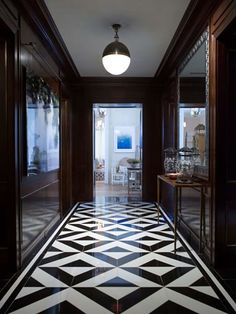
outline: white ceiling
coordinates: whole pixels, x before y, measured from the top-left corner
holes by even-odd
[[[44,0],[69,51],[74,62],[81,76],[110,76],[103,67],[101,57],[104,49],[109,43],[113,41],[114,33],[111,25],[115,23],[120,23],[122,27],[119,32],[120,41],[127,45],[131,55],[131,63],[129,69],[120,76],[127,77],[153,77],[180,22],[190,0],[120,0],[116,1],[112,0]]]

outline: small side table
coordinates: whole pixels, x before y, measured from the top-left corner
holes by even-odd
[[[142,182],[141,175],[142,177],[142,172],[141,168],[128,168],[128,194],[133,191],[134,192],[141,192],[142,188]]]
[[[177,228],[178,211],[181,211],[181,206],[182,188],[199,188],[200,190],[200,196],[201,200],[200,205],[200,237],[199,241],[200,243],[199,247],[201,251],[202,239],[202,230],[203,224],[205,227],[205,200],[204,187],[206,187],[207,183],[203,182],[179,183],[177,182],[164,175],[158,175],[157,178],[157,204],[158,218],[158,222],[159,224],[160,209],[161,185],[161,181],[166,183],[171,186],[174,190],[174,253],[176,253]]]

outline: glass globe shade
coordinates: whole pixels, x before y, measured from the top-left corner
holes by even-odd
[[[107,72],[108,72],[113,75],[119,75],[125,72],[128,68],[130,64],[130,57],[122,54],[111,54],[103,56],[102,61],[103,65]]]

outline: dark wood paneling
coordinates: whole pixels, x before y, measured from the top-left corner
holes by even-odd
[[[227,264],[235,265],[236,251],[236,235],[235,231],[236,225],[236,201],[235,197],[236,185],[236,177],[235,154],[235,124],[236,114],[235,107],[236,95],[235,91],[236,77],[235,73],[236,69],[235,39],[236,25],[236,11],[235,2],[225,0],[213,16],[212,19],[212,28],[213,32],[212,41],[212,54],[213,72],[215,75],[211,76],[212,84],[210,91],[210,100],[213,105],[213,112],[211,116],[211,122],[215,129],[211,137],[212,149],[212,155],[214,167],[211,171],[214,182],[213,187],[213,209],[215,212],[215,227],[214,231],[215,239],[215,265],[221,267]]]
[[[17,269],[18,263],[17,252],[19,240],[19,234],[17,217],[19,201],[18,194],[18,178],[17,176],[18,162],[16,158],[18,150],[17,123],[17,115],[18,111],[17,106],[18,92],[14,84],[16,80],[18,72],[15,66],[15,61],[17,45],[17,32],[16,23],[6,7],[3,9],[3,4],[1,1],[0,10],[2,15],[6,14],[6,23],[0,19],[1,34],[0,37],[0,74],[1,78],[0,87],[0,149],[1,156],[0,160],[0,192],[1,204],[0,208],[1,216],[0,222],[1,236],[1,257],[0,262],[1,274],[6,275],[12,273]]]
[[[1,28],[1,32],[6,31],[9,35],[8,30],[11,30],[15,34],[18,28],[18,13],[16,9],[13,5],[11,1],[1,0],[0,3],[0,17],[4,23],[1,23],[0,21]]]
[[[143,103],[143,199],[156,200],[156,174],[160,172],[161,138],[161,109],[159,104],[158,89],[156,86],[152,86],[152,80],[140,78],[135,79],[129,78],[128,79],[116,78],[104,79],[91,78],[82,80],[82,84],[74,88],[76,92],[73,111],[73,201],[91,200],[93,196],[93,167],[92,144],[92,107],[93,103]]]
[[[47,234],[52,227],[56,219],[57,221],[60,217],[59,209],[60,207],[59,186],[60,182],[58,180],[50,184],[32,192],[32,193],[25,196],[21,198],[22,208],[22,234],[21,239],[22,261],[28,256],[26,255],[32,254],[33,249],[42,238],[46,238]]]
[[[64,214],[71,208],[72,204],[72,127],[71,108],[71,104],[68,99],[62,98],[61,107],[61,146],[63,148],[61,151],[61,181],[62,179],[61,191],[62,213]]]
[[[24,90],[21,90],[20,117],[20,148],[19,153],[21,169],[21,183],[20,190],[21,204],[20,223],[21,247],[20,251],[22,264],[31,255],[38,242],[46,235],[60,217],[61,204],[60,200],[61,184],[61,179],[60,168],[56,170],[28,176],[26,171],[27,163],[26,155],[27,147],[25,146],[27,143],[25,137],[27,133],[26,114],[26,94]],[[28,67],[36,74],[48,80],[53,88],[58,92],[60,84],[59,75],[60,71],[52,55],[50,55],[40,40],[40,36],[29,26],[24,17],[20,16],[21,23],[20,36],[21,45],[20,49],[22,62],[20,64],[21,68],[20,87],[21,89],[25,88],[25,78],[23,66]],[[34,45],[29,45],[32,41]],[[34,226],[31,231],[31,225]],[[58,93],[60,98],[60,93]]]
[[[44,2],[39,0],[32,1],[24,0],[14,0],[14,3],[27,21],[31,27],[38,35],[43,45],[47,50],[50,55],[53,55],[53,58],[57,64],[60,69],[60,76],[72,81],[79,78],[79,74],[69,53],[60,34],[57,29],[53,20]]]
[[[0,75],[1,79],[0,90],[0,98],[1,102],[0,115],[0,123],[2,131],[2,132],[7,129],[7,105],[8,107],[7,98],[7,74],[8,76],[7,69],[7,42],[5,38],[1,38],[0,41]],[[7,144],[7,137],[5,136],[1,136],[0,139],[0,153],[2,157],[0,160],[0,176],[1,180],[6,181],[8,180],[8,161],[7,163],[8,157],[6,153],[7,149],[8,142]]]
[[[188,9],[166,53],[156,74],[156,81],[162,83],[163,87],[161,95],[162,109],[162,149],[171,146],[176,147],[177,139],[177,92],[178,88],[177,79],[177,74],[178,68],[194,44],[208,24],[210,19],[217,9],[220,4],[230,1],[215,1],[191,1]],[[216,74],[214,64],[215,60],[214,51],[215,48],[210,35],[210,94],[209,113],[210,119],[209,123],[210,137],[210,179],[207,202],[209,203],[209,219],[210,223],[209,227],[211,231],[209,235],[209,240],[206,247],[207,255],[213,263],[215,256],[214,246],[215,226],[213,202],[214,197],[215,171],[216,166],[215,159],[215,122],[216,112],[215,108],[214,89],[214,80],[211,78]],[[165,187],[163,187],[163,204],[165,208],[172,208],[173,197],[173,193]],[[201,92],[201,87],[206,84],[200,81],[196,95],[196,102],[200,102],[205,103],[204,93]],[[188,90],[193,88],[189,82],[185,82],[185,97],[180,101],[184,103],[189,101],[188,94]],[[222,221],[223,212],[217,219],[217,221]],[[191,228],[188,227],[187,233],[191,235]],[[219,229],[219,238],[222,230]],[[221,82],[225,80],[222,77]],[[210,34],[212,26],[211,24]]]
[[[221,3],[217,9],[212,16],[211,23],[212,32],[216,37],[223,32],[223,31],[229,24],[234,19],[236,10],[236,4],[235,0],[223,0],[225,1],[221,1]]]
[[[194,103],[198,103],[205,104],[206,100],[206,85],[205,78],[201,77],[180,77],[179,86],[180,92],[179,90],[180,95],[180,99],[179,100],[180,103],[189,103],[193,104]]]
[[[64,203],[69,205],[71,196],[68,196],[71,188],[68,184],[68,178],[64,180],[64,176],[60,177],[58,171],[52,172],[47,175],[43,174],[37,178],[24,177],[25,173],[22,166],[25,160],[23,152],[24,143],[22,139],[24,135],[22,126],[25,121],[22,109],[25,104],[25,97],[22,71],[23,59],[21,53],[24,49],[33,54],[40,64],[66,85],[63,79],[77,79],[79,75],[65,48],[62,43],[49,16],[42,1],[22,1],[0,0],[0,73],[1,78],[0,87],[0,151],[1,155],[0,162],[0,195],[1,199],[0,214],[0,279],[7,279],[20,267],[22,259],[19,245],[20,241],[22,218],[21,205],[21,200],[29,198],[38,194],[35,206],[40,203],[40,207],[54,206],[58,202],[57,211],[59,207],[59,191],[63,189],[63,183],[66,188]],[[44,235],[56,222],[54,217],[47,225],[40,236]],[[58,194],[49,198],[46,192],[52,187]],[[64,157],[64,165],[68,170],[71,166],[70,160]],[[30,42],[36,43],[36,49],[30,49],[26,44]],[[65,145],[65,149],[69,150],[68,154],[72,153],[70,148]],[[34,248],[33,244],[29,251],[28,257]],[[62,188],[58,187],[60,178],[62,183]],[[66,115],[70,116],[70,107]],[[71,137],[69,130],[66,136]],[[25,21],[30,22],[30,27]],[[33,216],[31,222],[35,222]],[[69,126],[69,119],[66,118]]]

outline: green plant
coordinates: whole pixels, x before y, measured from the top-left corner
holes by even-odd
[[[127,162],[132,164],[136,164],[140,163],[140,160],[136,159],[128,159]]]

